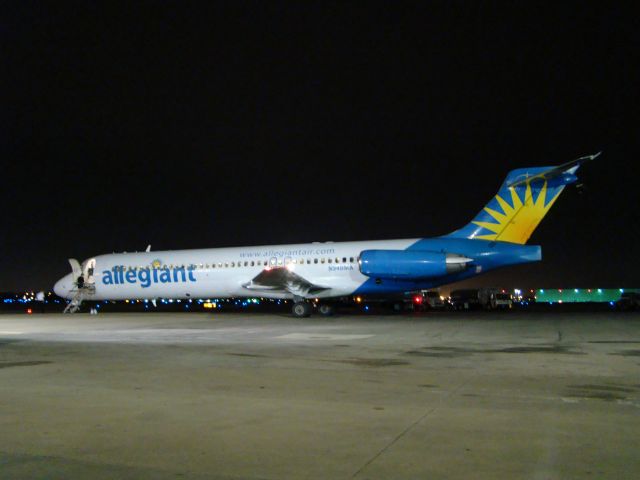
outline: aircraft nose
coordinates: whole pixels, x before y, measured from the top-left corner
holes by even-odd
[[[53,288],[55,294],[62,298],[67,298],[69,292],[71,288],[71,275],[69,274],[56,282]]]

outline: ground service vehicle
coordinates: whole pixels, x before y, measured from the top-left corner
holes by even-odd
[[[478,289],[459,289],[451,292],[450,297],[450,301],[451,307],[455,310],[460,310],[477,309],[481,307]]]
[[[623,292],[619,300],[615,304],[615,306],[618,310],[627,311],[640,309],[640,292]]]
[[[510,294],[495,288],[483,288],[478,291],[478,296],[480,304],[482,307],[488,310],[501,309],[508,309],[512,307],[512,298]]]

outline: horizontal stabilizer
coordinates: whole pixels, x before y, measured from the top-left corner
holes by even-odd
[[[599,156],[602,152],[599,152],[595,154],[581,157],[577,159],[549,169],[532,176],[524,176],[520,179],[515,179],[511,182],[507,182],[507,187],[516,187],[537,180],[543,180],[547,181],[565,174],[574,174],[577,167],[586,162],[593,160]]]

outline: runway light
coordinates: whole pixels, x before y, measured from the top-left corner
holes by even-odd
[[[27,314],[31,314],[33,313],[31,308],[28,308],[26,311]]]
[[[579,289],[574,289],[574,292],[577,293],[579,292]]]
[[[360,303],[362,302],[362,298],[359,296],[358,295],[355,299],[356,303]]]
[[[597,289],[598,294],[599,293],[602,293],[602,289],[598,288],[600,289]]]
[[[423,303],[423,297],[420,295],[415,295],[413,298],[414,303],[418,305]]]

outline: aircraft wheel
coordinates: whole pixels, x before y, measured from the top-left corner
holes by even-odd
[[[326,316],[330,316],[334,314],[334,308],[333,306],[329,304],[324,303],[319,305],[318,310],[321,315]]]
[[[298,318],[309,317],[311,313],[311,305],[307,302],[301,301],[303,302],[297,302],[293,304],[292,311],[293,315]]]

